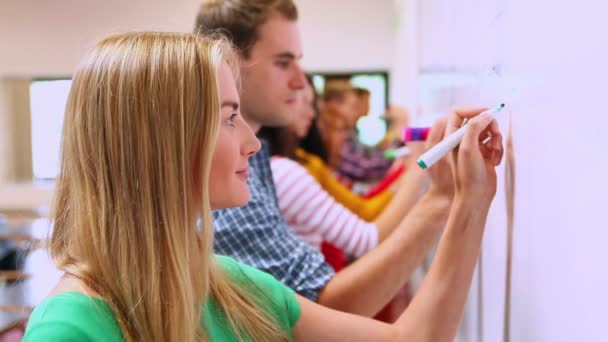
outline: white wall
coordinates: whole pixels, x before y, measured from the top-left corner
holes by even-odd
[[[0,78],[59,77],[69,77],[84,54],[100,39],[108,34],[131,30],[191,31],[201,0],[104,0],[55,0],[51,1],[29,0],[14,1],[0,1]],[[393,0],[369,0],[296,0],[300,13],[300,25],[305,53],[303,65],[309,71],[389,70],[392,62],[394,33],[396,28],[393,18]],[[0,92],[0,160],[9,161],[13,159],[11,142],[13,119],[9,116],[10,106],[6,94]],[[0,183],[13,176],[12,166],[6,163],[0,163]]]
[[[605,310],[608,305],[608,274],[605,263],[608,258],[608,225],[606,217],[608,158],[605,129],[608,125],[608,110],[605,104],[608,51],[607,26],[603,16],[608,6],[598,1],[571,2],[511,0],[491,1],[465,0],[455,3],[448,0],[428,0],[426,6],[425,26],[421,62],[427,68],[459,68],[483,71],[495,63],[501,67],[503,75],[479,86],[479,100],[505,99],[512,111],[517,183],[512,284],[511,341],[525,342],[608,341]],[[470,301],[466,317],[468,341],[502,341],[506,245],[506,220],[501,168],[500,188],[491,211],[484,239],[483,285],[484,305],[482,313],[477,312],[475,300]],[[483,340],[477,340],[475,321],[483,314]],[[499,83],[511,84],[517,91],[512,94],[507,87],[492,88]],[[499,120],[504,131],[508,129],[508,116]],[[493,5],[476,7],[482,3]]]
[[[297,2],[300,10],[303,45],[305,50],[304,65],[308,70],[321,71],[380,70],[388,70],[392,64],[394,38],[397,28],[395,17],[393,0],[301,0]]]
[[[3,19],[0,23],[0,40],[3,52],[0,56],[0,74],[18,76],[65,76],[70,74],[86,51],[100,38],[111,33],[134,29],[149,29],[183,31],[188,31],[192,29],[198,2],[193,0],[175,1],[149,1],[139,0],[121,1],[117,0],[95,1],[90,0],[76,1],[65,0],[51,1],[24,0],[20,1],[2,1],[0,9]]]
[[[589,0],[574,3],[545,0],[534,2],[513,0],[505,14],[505,27],[518,29],[504,38],[505,70],[526,73],[540,80],[538,86],[531,88],[528,95],[516,102],[515,140],[519,149],[519,189],[517,194],[519,215],[516,224],[516,241],[519,245],[514,262],[513,341],[608,341],[604,308],[608,307],[608,272],[604,264],[608,258],[608,224],[606,218],[606,195],[608,191],[608,158],[605,129],[608,125],[608,110],[605,105],[608,51],[607,24],[602,18],[608,7],[605,3]],[[494,246],[486,245],[488,250]]]
[[[131,0],[127,1],[113,0],[98,1],[88,0],[55,0],[51,1],[21,0],[0,2],[0,12],[2,16],[0,23],[0,43],[2,47],[0,55],[0,75],[24,76],[64,76],[70,74],[86,50],[102,37],[113,32],[148,29],[174,31],[192,31],[195,15],[201,0]],[[386,69],[390,67],[392,56],[393,28],[392,0],[337,0],[333,1],[317,0],[299,0],[298,4],[301,16],[300,24],[305,50],[305,68],[316,70]]]

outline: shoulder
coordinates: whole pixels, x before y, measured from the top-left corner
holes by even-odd
[[[122,341],[122,334],[113,314],[106,302],[99,298],[88,296],[82,293],[74,292],[64,292],[48,298],[39,304],[33,312],[28,323],[24,341],[46,341],[50,340],[73,341]]]
[[[316,166],[323,165],[324,163],[322,159],[318,156],[312,153],[310,153],[299,147],[296,151],[296,156],[300,159],[306,164],[311,164]]]
[[[285,157],[275,156],[271,158],[271,166],[273,173],[281,171],[287,171],[306,172],[304,167],[295,161]]]
[[[273,175],[273,178],[277,181],[288,179],[312,177],[307,169],[295,161],[288,158],[282,157],[273,157],[271,160],[271,167]]]
[[[216,260],[218,264],[231,279],[240,285],[249,285],[249,283],[253,283],[259,287],[261,287],[265,290],[273,290],[277,288],[281,290],[286,290],[286,292],[294,292],[282,284],[276,278],[269,274],[248,265],[239,262],[229,257],[220,255],[216,255]]]
[[[256,298],[260,299],[262,306],[285,324],[292,327],[299,318],[300,314],[300,306],[294,291],[283,284],[274,277],[269,274],[225,256],[216,255],[216,259],[218,264],[234,282],[246,291],[253,294]]]

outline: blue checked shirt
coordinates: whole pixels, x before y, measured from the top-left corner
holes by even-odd
[[[319,292],[334,275],[334,271],[324,260],[324,256],[302,239],[296,236],[281,215],[272,176],[269,159],[269,151],[266,143],[262,141],[262,150],[249,159],[250,164],[248,184],[251,194],[250,202],[243,207],[218,210],[214,211],[215,240],[214,247],[216,253],[229,256],[237,260],[271,274],[283,283],[301,295],[316,302]]]

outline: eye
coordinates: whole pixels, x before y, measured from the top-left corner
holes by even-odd
[[[283,69],[287,69],[289,66],[289,61],[278,61],[274,63],[280,68]]]
[[[234,127],[235,125],[235,121],[238,115],[239,114],[233,113],[235,114],[230,115],[230,117],[226,119],[226,123],[229,125]]]

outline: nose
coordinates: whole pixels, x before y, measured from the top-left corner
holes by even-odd
[[[290,80],[289,85],[291,89],[295,90],[299,90],[304,89],[305,86],[307,81],[304,73],[299,63],[293,63],[294,67],[293,74]]]
[[[245,124],[245,130],[244,135],[243,133],[244,138],[241,145],[241,154],[245,156],[249,157],[253,155],[258,152],[261,148],[261,144],[259,140],[255,135],[248,124]]]

